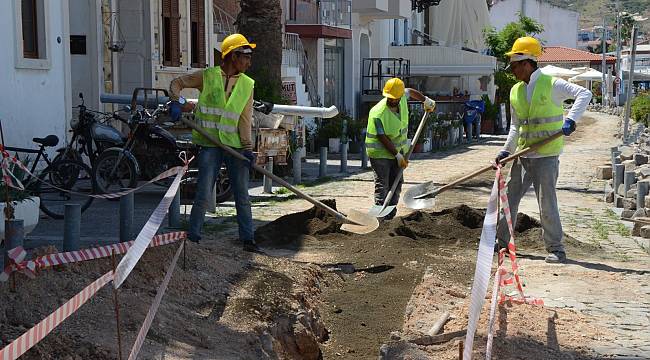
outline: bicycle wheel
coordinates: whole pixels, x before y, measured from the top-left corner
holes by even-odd
[[[96,193],[97,188],[90,168],[83,163],[71,160],[62,160],[53,163],[40,174],[38,183],[32,185],[33,192],[39,196],[40,200],[40,209],[49,216],[55,219],[62,219],[64,216],[66,204],[79,204],[81,208],[81,212],[85,211],[91,204],[94,199],[88,195]]]
[[[97,190],[103,194],[119,192],[124,188],[135,188],[137,185],[137,178],[138,176],[137,165],[133,163],[129,157],[123,155],[121,151],[109,149],[101,153],[96,162],[93,172],[93,176],[97,184]]]

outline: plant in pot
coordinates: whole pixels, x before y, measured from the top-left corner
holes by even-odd
[[[340,139],[342,134],[342,129],[343,125],[342,120],[338,115],[334,117],[329,119],[323,119],[321,124],[317,131],[318,147],[328,147],[330,153],[334,153],[338,152],[340,143]]]
[[[0,209],[0,237],[4,239],[5,219],[23,219],[24,233],[26,234],[30,232],[35,228],[39,218],[39,212],[40,198],[32,196],[30,192],[10,186],[2,179],[0,182]],[[28,176],[20,167],[15,164],[10,164],[8,169],[14,176],[13,183],[21,182],[25,186]],[[23,163],[26,168],[30,162],[28,158]]]
[[[365,140],[363,137],[363,132],[366,128],[367,124],[363,121],[359,119],[354,119],[350,117],[347,123],[347,136],[349,147],[348,149],[350,153],[360,153],[362,145]]]

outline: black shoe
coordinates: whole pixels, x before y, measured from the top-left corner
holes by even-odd
[[[188,240],[194,243],[198,244],[200,241],[201,237],[199,237],[188,235],[187,240]]]
[[[257,244],[253,243],[247,243],[249,242],[243,244],[243,251],[254,253],[262,254],[266,254],[265,253]]]
[[[567,262],[566,255],[564,252],[554,252],[550,253],[546,256],[545,261],[547,263],[563,263],[563,264]]]

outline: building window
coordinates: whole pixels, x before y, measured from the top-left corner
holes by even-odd
[[[162,0],[162,14],[163,36],[163,65],[168,66],[181,66],[180,55],[180,42],[179,21],[180,17],[179,10],[179,0]]]
[[[16,68],[50,69],[49,52],[47,45],[47,38],[48,20],[45,15],[48,9],[48,2],[43,0],[13,0],[15,15],[15,45]]]
[[[190,5],[190,20],[191,42],[191,66],[195,68],[202,68],[206,66],[205,57],[206,59],[205,36],[205,7],[204,0],[191,0]]]

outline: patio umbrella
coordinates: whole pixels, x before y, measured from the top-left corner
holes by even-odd
[[[590,69],[587,71],[570,78],[569,81],[575,82],[576,81],[602,81],[603,77],[603,73],[600,72],[594,69]]]
[[[547,65],[540,69],[544,74],[556,77],[564,78],[568,78],[579,74],[579,72],[559,67],[552,65]]]

